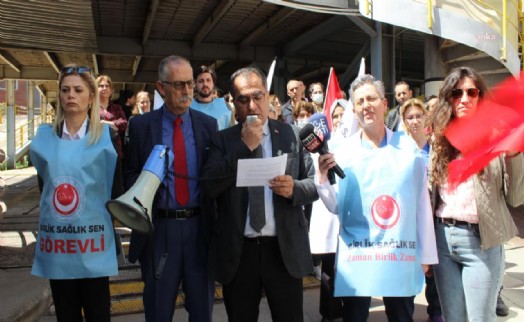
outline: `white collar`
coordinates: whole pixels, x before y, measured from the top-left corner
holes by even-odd
[[[267,118],[265,123],[263,125],[263,132],[264,136],[269,136],[270,132],[269,127],[269,118]]]
[[[63,129],[62,138],[67,138],[71,140],[76,140],[81,139],[86,136],[87,124],[87,119],[88,121],[87,115],[84,121],[78,131],[78,132],[73,135],[70,134],[67,128],[66,119],[64,119]]]

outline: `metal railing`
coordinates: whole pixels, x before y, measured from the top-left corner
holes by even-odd
[[[18,138],[16,148],[22,148],[31,138],[29,138],[29,129],[32,125],[33,129],[33,135],[36,134],[36,130],[40,124],[45,123],[51,123],[53,120],[53,116],[48,114],[49,115],[40,115],[32,120],[24,123],[18,127],[14,130],[18,133]]]
[[[500,59],[503,63],[507,61],[507,45],[508,29],[508,25],[517,31],[518,37],[521,38],[521,33],[519,32],[519,28],[520,20],[518,19],[516,24],[514,21],[508,19],[508,15],[507,8],[509,3],[513,4],[513,6],[518,8],[521,4],[521,0],[502,0],[500,3],[501,8],[499,7],[495,7],[481,0],[476,0],[477,4],[478,3],[487,9],[492,10],[497,13],[497,15],[501,16],[501,24],[500,28],[502,37],[501,54]],[[519,39],[518,43],[519,47],[521,42]],[[520,17],[520,11],[519,14]]]
[[[524,70],[522,51],[524,47],[524,36],[522,6],[522,0],[502,0],[499,7],[496,7],[482,0],[474,0],[479,4],[486,9],[494,11],[497,15],[501,17],[501,22],[500,30],[502,38],[502,42],[500,50],[501,54],[499,59],[503,62],[507,62],[507,47],[508,27],[512,28],[518,34],[517,46],[518,46],[517,50],[520,56],[520,60],[521,70]],[[432,29],[433,23],[432,11],[433,5],[433,0],[427,0],[427,4],[428,8],[427,13],[428,28]],[[517,8],[518,18],[516,22],[512,20],[508,19],[508,3],[510,3]]]
[[[479,6],[495,13],[500,19],[500,33],[502,40],[499,59],[502,63],[507,63],[508,35],[508,31],[513,31],[512,35],[517,35],[516,44],[517,48],[516,49],[519,56],[520,68],[524,72],[524,61],[523,57],[524,43],[524,19],[522,11],[522,0],[506,0],[498,1],[496,6],[485,1],[487,0],[474,0]],[[436,1],[426,0],[427,6],[427,23],[428,29],[432,29],[433,25],[433,8],[436,4]],[[364,1],[365,13],[368,16],[373,14],[373,2],[370,0],[359,0]],[[517,19],[508,19],[508,4],[513,8],[517,8]]]
[[[30,137],[30,129],[33,129],[32,133],[36,135],[36,130],[40,124],[45,123],[51,123],[53,120],[53,115],[47,114],[49,115],[43,115],[35,116],[32,120],[22,123],[15,128],[15,149],[18,150],[24,147],[32,137]],[[5,123],[4,114],[0,114],[0,124]]]
[[[15,143],[15,147],[17,150],[20,149],[31,139],[29,135],[29,131],[30,127],[33,127],[33,134],[35,129],[37,128],[39,124],[41,124],[44,117],[45,116],[41,115],[30,121],[23,123],[15,129],[16,136]]]
[[[6,104],[4,103],[0,103],[0,124],[4,124],[6,120],[5,121],[6,113]],[[14,109],[15,113],[15,115],[27,115],[27,108],[28,107],[15,105]]]

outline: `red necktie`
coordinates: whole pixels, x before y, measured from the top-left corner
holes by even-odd
[[[183,206],[187,204],[189,200],[189,190],[187,178],[187,169],[186,154],[184,137],[182,131],[181,126],[182,120],[179,115],[174,122],[173,146],[174,158],[174,169],[175,175],[174,179],[175,187],[175,196],[176,200],[179,205]]]

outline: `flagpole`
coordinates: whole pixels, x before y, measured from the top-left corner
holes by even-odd
[[[356,77],[360,76],[363,76],[365,73],[365,59],[363,56],[361,59],[361,63],[359,69],[358,76]]]
[[[271,88],[274,72],[276,64],[277,57],[276,56],[272,63],[268,72],[267,81],[267,90],[269,93]]]
[[[328,80],[326,88],[326,93],[327,95],[327,90],[331,87],[329,87],[330,85],[331,77],[333,69],[333,67],[330,67],[329,75],[328,76]],[[326,98],[324,101],[323,111],[327,110],[326,109]]]

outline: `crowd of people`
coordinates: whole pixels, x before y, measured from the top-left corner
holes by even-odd
[[[163,99],[163,106],[152,111],[148,92],[121,91],[118,101],[111,100],[115,90],[108,74],[95,77],[89,68],[75,65],[64,66],[59,75],[59,100],[54,125],[42,125],[31,145],[31,158],[37,170],[41,190],[39,235],[32,274],[49,279],[58,321],[101,321],[110,321],[109,276],[118,275],[117,254],[120,250],[105,203],[134,187],[155,145],[166,146],[172,158],[154,198],[151,218],[154,229],[150,235],[132,231],[128,261],[139,262],[144,283],[143,299],[146,322],[172,321],[180,286],[185,294],[185,307],[190,321],[205,322],[212,320],[215,280],[222,284],[225,308],[230,322],[257,322],[261,298],[265,293],[274,322],[304,321],[302,278],[312,274],[321,280],[319,311],[323,320],[368,321],[371,296],[382,296],[388,321],[413,321],[415,297],[426,283],[428,321],[496,321],[495,308],[502,284],[504,261],[503,243],[518,233],[505,203],[515,206],[524,203],[524,156],[517,151],[506,151],[481,171],[454,187],[448,184],[448,165],[462,155],[443,134],[454,119],[473,118],[480,102],[487,96],[487,87],[478,72],[468,67],[455,68],[446,78],[438,95],[422,100],[415,98],[407,82],[395,84],[396,105],[389,109],[384,84],[371,75],[359,75],[348,88],[349,100],[339,99],[326,109],[324,84],[314,83],[307,88],[303,82],[294,78],[287,83],[287,101],[282,104],[278,96],[269,93],[265,74],[256,67],[244,67],[231,74],[229,94],[219,98],[216,72],[209,66],[194,68],[186,58],[171,55],[160,62],[156,87]],[[268,164],[270,158],[287,156],[282,172],[266,181],[264,185],[237,186],[237,174],[244,160]],[[338,135],[336,144],[322,142],[331,152],[312,154],[304,147],[304,131],[316,114],[329,111],[331,137]],[[341,134],[352,117],[359,129]],[[333,183],[329,175],[338,166],[344,174]]]

